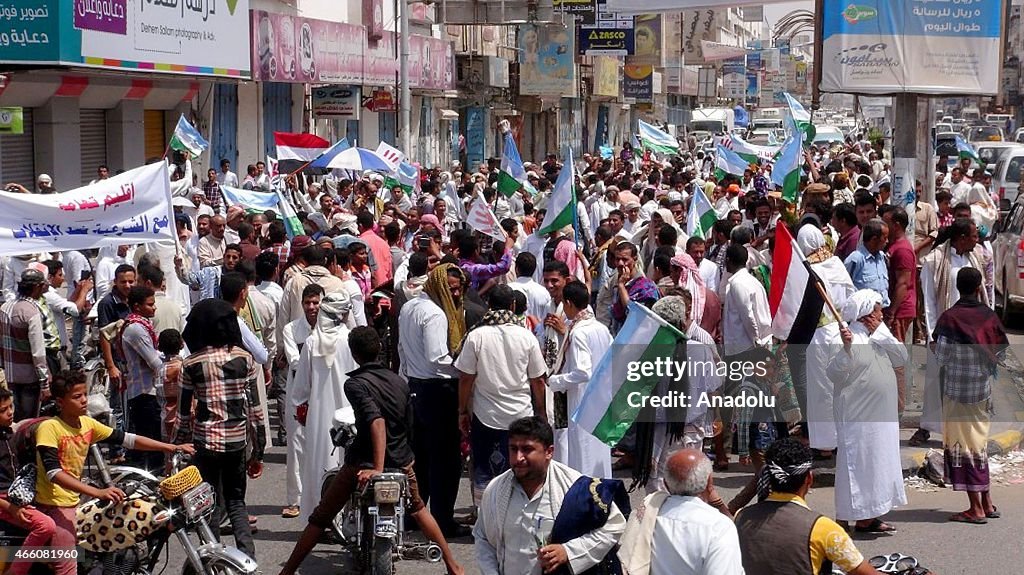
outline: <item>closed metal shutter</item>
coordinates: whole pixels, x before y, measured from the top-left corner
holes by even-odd
[[[4,185],[13,182],[24,186],[30,190],[35,190],[35,176],[32,108],[23,108],[23,134],[15,135],[0,135],[0,182]]]
[[[238,105],[238,84],[217,84],[214,89],[214,100],[213,123],[211,134],[212,138],[211,166],[219,167],[221,159],[228,159],[233,167],[238,165],[237,157]]]
[[[160,110],[144,110],[144,124],[145,156],[147,162],[160,158],[164,155],[169,139],[166,134],[164,119],[164,111]]]
[[[86,184],[97,178],[97,168],[101,165],[106,165],[106,115],[104,109],[80,109],[81,174],[82,184]]]
[[[286,83],[263,82],[262,87],[263,119],[264,126],[264,154],[269,156],[276,157],[276,146],[274,138],[274,132],[293,132],[292,125],[292,84]],[[239,171],[242,172],[242,164],[253,164],[263,158],[245,158],[238,162]]]

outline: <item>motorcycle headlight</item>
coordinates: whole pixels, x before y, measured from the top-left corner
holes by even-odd
[[[399,482],[395,481],[378,481],[374,486],[374,499],[377,504],[398,504],[401,494],[401,486]]]

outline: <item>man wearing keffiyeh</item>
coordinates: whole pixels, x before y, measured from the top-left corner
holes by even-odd
[[[742,510],[735,519],[742,553],[744,572],[749,575],[779,575],[793,573],[831,573],[834,565],[846,573],[853,575],[873,575],[878,574],[864,558],[843,528],[833,520],[810,510],[804,498],[813,484],[812,464],[813,460],[810,448],[793,438],[784,438],[773,443],[765,452],[765,463],[759,478],[759,502]]]

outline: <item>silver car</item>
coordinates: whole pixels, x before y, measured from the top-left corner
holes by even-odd
[[[1019,195],[1009,211],[1002,216],[996,227],[996,232],[992,242],[995,271],[996,304],[1001,310],[1001,316],[1005,325],[1013,308],[1024,302],[1024,282],[1021,278],[1024,266],[1020,266],[1020,259],[1024,254],[1018,255],[1024,230],[1024,195]]]
[[[1015,202],[1018,196],[1019,187],[1022,181],[1022,170],[1024,170],[1024,145],[1017,145],[1000,150],[1000,154],[993,171],[991,194],[999,198],[999,206],[1001,210],[1008,210]]]

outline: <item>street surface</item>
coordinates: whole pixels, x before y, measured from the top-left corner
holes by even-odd
[[[907,485],[908,506],[885,515],[885,520],[897,526],[898,533],[879,536],[855,534],[855,542],[865,557],[896,552],[912,555],[939,575],[971,575],[987,573],[1018,573],[1017,565],[1024,563],[1024,545],[1020,542],[1024,528],[1024,465],[1019,463],[998,479],[993,480],[992,497],[1004,516],[985,525],[971,525],[946,521],[949,515],[967,508],[967,495],[929,485],[923,488]],[[285,519],[281,517],[285,479],[285,450],[280,446],[268,450],[264,475],[258,481],[250,481],[247,498],[250,514],[258,517],[258,531],[255,535],[258,562],[264,575],[275,575],[286,560],[304,525],[297,519]],[[298,571],[306,575],[324,575],[330,573],[351,573],[355,566],[348,554],[338,545],[320,544]],[[715,474],[716,486],[725,501],[729,501],[749,480],[753,469],[740,467],[734,457],[729,472]],[[811,508],[829,517],[834,515],[833,490],[830,486],[813,489],[807,498]],[[451,542],[455,555],[469,573],[477,573],[471,536]],[[444,573],[443,564],[410,561],[398,563],[398,573],[403,575]],[[457,508],[457,517],[468,513],[471,503],[468,479],[464,477]],[[172,539],[168,573],[180,572],[184,556]],[[1024,330],[1010,335],[1011,345],[1024,347]],[[644,494],[639,490],[630,495],[635,507],[642,502]],[[628,483],[628,471],[618,474]],[[934,440],[930,446],[941,447]]]

